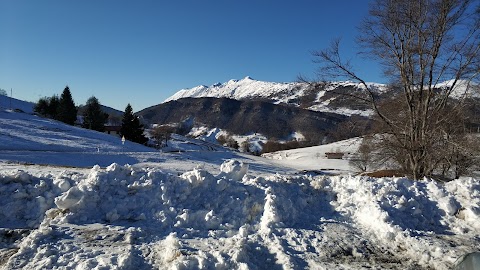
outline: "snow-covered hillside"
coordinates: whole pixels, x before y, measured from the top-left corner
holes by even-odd
[[[144,146],[132,143],[127,141],[124,146],[118,137],[77,127],[67,125],[63,123],[31,114],[0,110],[0,160],[5,160],[41,164],[52,164],[74,166],[92,166],[98,163],[104,166],[112,163],[110,159],[106,165],[102,159],[98,160],[99,154],[109,153],[115,162],[123,163],[139,162],[121,153],[126,152],[142,152],[151,151],[151,149]],[[51,153],[59,153],[54,155]]]
[[[478,251],[480,230],[480,180],[472,178],[463,178],[443,184],[427,179],[415,182],[405,178],[375,178],[351,176],[342,164],[328,163],[321,153],[328,151],[349,151],[355,149],[356,141],[347,141],[320,148],[297,149],[293,152],[272,154],[272,159],[243,155],[211,144],[175,136],[169,143],[169,152],[161,152],[135,144],[121,145],[117,137],[67,126],[61,123],[21,113],[0,111],[0,241],[0,269],[269,269],[451,269],[466,253]],[[338,175],[315,175],[301,172],[307,159],[312,158],[309,169],[320,171],[331,166]],[[288,158],[288,168],[277,162]]]
[[[219,165],[226,159],[237,158],[245,161],[257,159],[256,164],[251,169],[259,168],[258,172],[263,171],[275,172],[276,168],[262,162],[260,158],[239,155],[211,142],[191,139],[174,134],[164,149],[164,153],[160,152],[155,149],[127,141],[123,144],[119,137],[103,133],[72,126],[53,120],[30,114],[6,110],[0,110],[0,162],[11,162],[29,164],[35,164],[83,167],[91,167],[97,165],[104,167],[116,162],[121,165],[144,163],[152,163],[161,164],[162,168],[173,172],[190,170],[200,165],[217,170]],[[206,159],[210,162],[202,162]]]
[[[272,160],[272,162],[288,167],[293,165],[296,169],[308,171],[322,171],[336,174],[341,173],[345,174],[352,173],[354,170],[349,163],[348,157],[357,151],[360,145],[362,138],[353,138],[351,139],[345,140],[329,144],[304,148],[295,149],[263,154],[262,156],[268,159]],[[331,152],[340,152],[345,154],[345,158],[341,159],[327,159],[325,154]]]
[[[8,96],[0,95],[0,110],[6,110],[4,109],[14,110],[18,110],[22,111],[26,113],[33,113],[34,103],[24,101],[9,97]]]

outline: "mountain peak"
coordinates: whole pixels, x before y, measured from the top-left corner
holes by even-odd
[[[232,79],[224,83],[216,83],[209,87],[195,87],[188,89],[183,89],[179,91],[172,96],[166,99],[164,102],[188,97],[192,97],[196,98],[201,97],[218,97],[216,98],[225,97],[235,99],[254,98],[258,97],[263,98],[279,94],[279,93],[291,90],[293,83],[285,83],[269,82],[254,80],[251,76],[247,76],[240,80],[236,79]]]

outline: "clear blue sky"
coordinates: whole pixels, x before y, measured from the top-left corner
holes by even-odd
[[[382,82],[377,66],[370,64],[353,53],[357,48],[354,40],[359,22],[367,14],[369,1],[343,0],[328,1],[310,0],[241,0],[178,0],[150,0],[134,1],[112,0],[0,0],[0,87],[8,91],[12,90],[15,98],[36,102],[40,97],[61,93],[65,85],[69,85],[76,104],[84,104],[92,94],[103,104],[123,111],[127,103],[131,103],[135,111],[160,103],[178,90],[203,84],[207,85],[250,76],[258,80],[281,82],[295,81],[299,74],[313,76],[315,68],[310,52],[327,47],[332,38],[342,37],[344,53],[349,56],[356,57],[360,72],[368,81]]]

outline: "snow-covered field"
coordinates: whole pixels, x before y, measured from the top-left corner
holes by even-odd
[[[451,269],[463,254],[480,250],[480,181],[472,178],[462,178],[442,185],[428,179],[416,182],[403,178],[373,178],[353,176],[346,160],[325,160],[324,152],[354,151],[357,144],[351,140],[332,145],[274,153],[267,158],[244,155],[214,145],[177,136],[170,143],[168,152],[160,152],[128,142],[123,146],[117,137],[72,127],[32,115],[0,110],[0,269],[397,269]],[[329,171],[326,175],[305,173],[300,170]]]
[[[347,158],[358,150],[361,142],[360,137],[346,140],[329,144],[305,148],[302,148],[263,154],[262,156],[280,165],[306,171],[318,171],[327,172],[335,174],[346,174],[354,172],[354,168],[351,167]],[[345,158],[339,159],[327,159],[325,153],[334,153],[336,152],[340,152],[345,154]]]

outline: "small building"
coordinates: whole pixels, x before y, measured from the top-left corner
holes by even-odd
[[[120,137],[121,137],[120,134],[121,126],[114,126],[106,125],[105,127],[105,131],[104,131],[105,133]]]
[[[341,152],[326,152],[325,155],[326,158],[329,159],[343,159],[343,157],[345,153]]]

